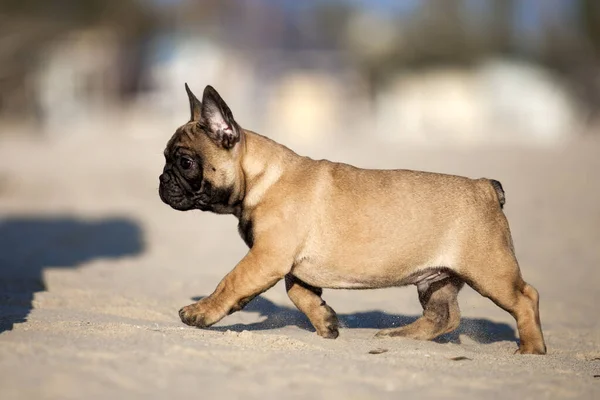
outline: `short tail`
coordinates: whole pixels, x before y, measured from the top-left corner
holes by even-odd
[[[505,193],[503,188],[500,182],[496,180],[490,179],[490,182],[496,192],[500,206],[502,209],[505,203]]]

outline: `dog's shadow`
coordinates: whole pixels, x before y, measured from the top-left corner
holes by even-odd
[[[141,254],[145,248],[142,228],[138,222],[127,217],[109,217],[91,220],[69,215],[46,216],[42,215],[30,215],[18,216],[14,215],[6,218],[0,218],[0,333],[12,330],[15,324],[26,322],[32,309],[35,293],[47,290],[43,276],[46,269],[53,268],[77,268],[87,262],[98,259],[117,259]]]
[[[296,308],[278,305],[262,296],[258,296],[245,307],[242,311],[259,313],[260,317],[266,317],[263,321],[247,324],[237,324],[225,326],[217,326],[209,329],[219,331],[258,331],[281,328],[288,326],[296,326],[302,329],[314,332],[314,329],[305,315]],[[460,335],[465,335],[479,343],[486,344],[503,341],[518,341],[513,328],[509,324],[494,322],[486,319],[474,318],[462,318],[459,328],[452,332],[438,337],[435,341],[439,343],[460,343]],[[412,316],[393,314],[375,310],[346,314],[337,314],[342,328],[381,329],[402,326],[413,322],[420,316]],[[193,301],[198,301],[204,297],[194,297]]]

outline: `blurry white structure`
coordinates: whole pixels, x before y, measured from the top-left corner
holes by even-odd
[[[252,117],[253,113],[244,113],[247,109],[252,109],[252,101],[250,97],[252,81],[251,77],[252,69],[245,65],[234,53],[223,48],[213,41],[198,37],[182,35],[168,38],[173,40],[158,41],[154,49],[155,59],[151,62],[147,79],[153,89],[148,98],[141,99],[175,126],[182,124],[189,115],[187,95],[184,90],[184,82],[188,83],[193,92],[201,99],[203,90],[206,85],[213,85],[235,112],[236,119],[245,121]]]
[[[413,142],[430,142],[442,139],[459,140],[471,140],[484,133],[485,122],[484,117],[485,112],[480,100],[482,96],[476,81],[469,73],[458,70],[439,70],[437,71],[405,74],[399,75],[386,90],[378,94],[376,101],[376,135],[388,140],[401,140]]]
[[[147,79],[152,90],[150,94],[140,100],[144,102],[156,112],[160,113],[164,118],[170,119],[172,123],[183,124],[182,116],[189,117],[188,101],[184,89],[184,83],[186,81],[200,99],[205,82],[213,82],[219,74],[224,62],[222,53],[216,44],[200,39],[195,40],[175,37],[161,37],[154,43],[153,56],[149,66]]]
[[[434,143],[527,142],[552,144],[560,141],[576,131],[578,118],[576,104],[567,91],[551,76],[542,69],[527,65],[507,62],[494,61],[484,64],[472,71],[464,70],[439,69],[435,71],[399,75],[390,87],[378,95],[376,102],[376,133],[387,140],[423,143]]]
[[[498,61],[485,64],[480,68],[476,77],[479,81],[484,94],[488,111],[487,117],[489,124],[499,130],[506,136],[512,136],[509,140],[528,139],[538,142],[554,142],[574,133],[577,126],[577,121],[581,119],[577,112],[577,106],[565,88],[561,86],[557,80],[544,70],[528,64],[502,62]]]
[[[109,31],[98,29],[71,33],[48,48],[44,54],[35,77],[37,98],[44,129],[48,132],[61,132],[67,129],[73,132],[82,133],[97,121],[111,100],[116,90],[117,80],[117,52],[116,39]]]
[[[289,137],[292,142],[312,143],[323,139],[342,129],[341,120],[343,116],[341,110],[343,100],[341,89],[335,80],[323,73],[293,71],[283,77],[274,88],[268,100],[266,114],[266,130],[275,135],[284,135]]]

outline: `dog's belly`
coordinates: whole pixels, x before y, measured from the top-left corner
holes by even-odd
[[[303,252],[292,268],[292,274],[301,280],[315,287],[343,289],[366,289],[381,288],[416,284],[431,271],[446,270],[457,272],[457,257],[459,248],[442,237],[435,241],[439,245],[435,246],[425,241],[410,244],[400,238],[397,246],[395,241],[363,243],[346,246],[333,246],[328,249],[324,246],[317,246],[309,251]]]
[[[323,288],[344,289],[367,289],[382,288],[415,284],[424,279],[428,279],[442,269],[451,269],[442,262],[429,262],[412,264],[398,263],[391,265],[366,264],[361,266],[351,264],[343,266],[333,264],[329,266],[315,263],[308,260],[304,260],[295,265],[291,272],[296,277],[312,286]]]
[[[350,289],[365,289],[389,287],[399,285],[401,280],[396,276],[392,277],[375,274],[352,274],[333,268],[321,267],[304,262],[292,269],[292,274],[301,280],[313,286],[323,288]]]

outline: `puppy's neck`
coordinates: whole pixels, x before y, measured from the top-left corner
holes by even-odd
[[[287,167],[301,157],[288,148],[268,138],[253,132],[245,130],[244,139],[242,145],[243,149],[241,166],[245,182],[243,205],[243,209],[250,211],[258,204],[265,194],[281,177]]]

